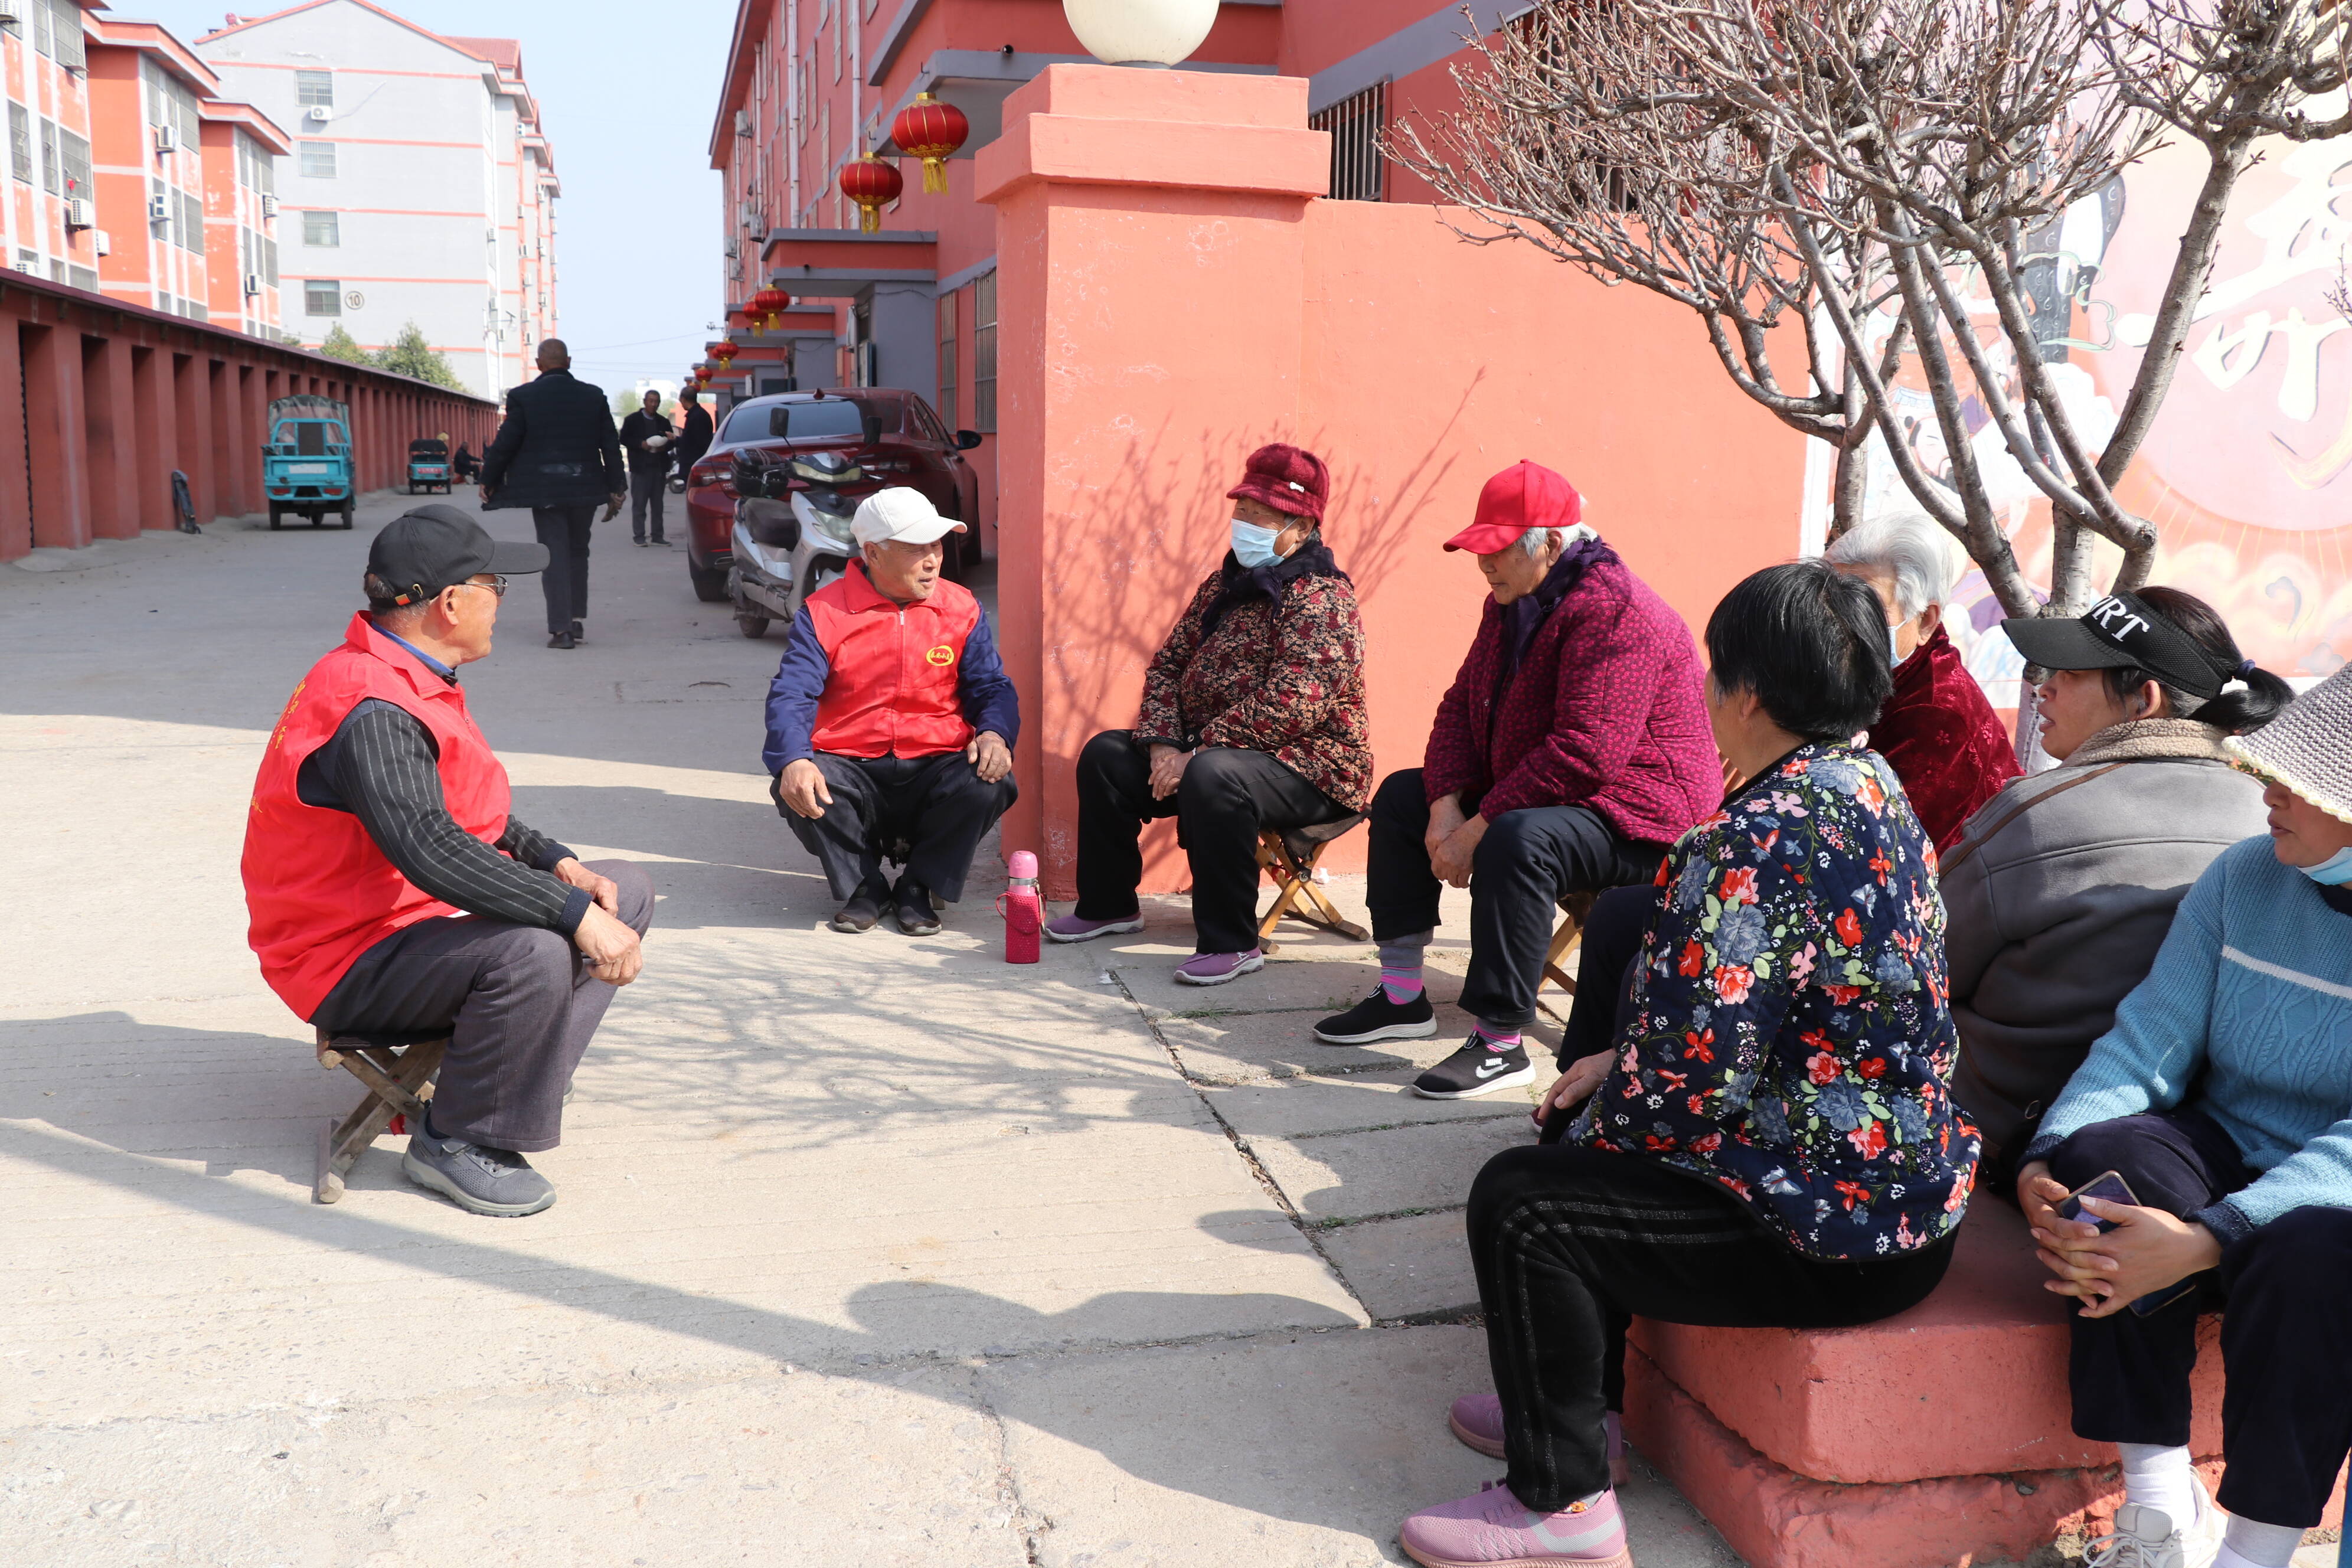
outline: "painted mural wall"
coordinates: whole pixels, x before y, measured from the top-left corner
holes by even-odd
[[[2352,325],[2330,300],[2352,256],[2352,138],[2317,144],[2270,144],[2236,189],[2215,270],[2166,405],[2119,493],[2125,504],[2158,523],[2162,541],[2153,580],[2195,593],[2221,609],[2248,656],[2304,685],[2352,659]],[[2068,387],[2071,410],[2087,436],[2102,442],[2126,392],[2205,166],[2192,144],[2162,150],[2028,242],[2038,318],[2052,323],[2043,352]],[[1974,447],[2009,514],[2009,533],[2030,579],[2047,584],[2052,540],[2048,507],[2005,450],[1988,417],[1973,411]],[[1994,627],[2003,615],[1978,573],[1970,572],[1950,613],[1954,635],[1996,706],[2013,707],[2021,661]],[[1910,442],[1929,471],[1948,468],[1924,385],[1913,379],[1895,390]],[[1870,512],[1908,509],[1912,501],[1881,451],[1871,471]],[[1989,301],[1981,310],[1986,342],[1995,342]],[[2106,552],[2100,582],[2115,569]]]

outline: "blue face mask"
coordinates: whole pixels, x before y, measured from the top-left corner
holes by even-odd
[[[1277,559],[1275,548],[1280,531],[1254,524],[1237,518],[1231,523],[1231,548],[1239,564],[1244,569],[1254,569]]]
[[[1907,656],[1901,651],[1899,646],[1899,634],[1902,627],[1898,625],[1888,627],[1888,643],[1890,661],[1890,668],[1898,667],[1905,662]]]
[[[2324,861],[2315,865],[2297,868],[2305,876],[2324,886],[2343,886],[2352,883],[2352,847],[2339,850]]]

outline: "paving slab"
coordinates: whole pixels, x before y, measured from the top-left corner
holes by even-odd
[[[1318,1243],[1374,1319],[1387,1321],[1472,1311],[1480,1305],[1475,1278],[1465,1236],[1463,1211],[1455,1208],[1331,1226],[1318,1231]]]
[[[1360,1131],[1421,1122],[1488,1120],[1528,1113],[1518,1104],[1533,1107],[1534,1085],[1522,1096],[1510,1090],[1472,1100],[1432,1100],[1412,1093],[1410,1087],[1422,1069],[1409,1067],[1334,1076],[1292,1076],[1266,1082],[1228,1086],[1202,1085],[1199,1092],[1222,1121],[1244,1139]]]
[[[1000,1427],[973,1397],[970,1371],[926,1366],[843,1379],[803,1372],[699,1385],[625,1384],[502,1391],[475,1399],[310,1400],[245,1411],[205,1424],[149,1417],[10,1436],[0,1443],[0,1488],[14,1568],[115,1568],[131,1563],[244,1568],[412,1568],[454,1561],[507,1568],[645,1564],[852,1564],[1022,1568],[1026,1529],[1002,1468]]]
[[[1474,1026],[1467,1016],[1450,1005],[1438,1007],[1438,1034],[1427,1039],[1386,1041],[1365,1047],[1332,1046],[1313,1037],[1312,1026],[1326,1014],[1321,1009],[1226,1014],[1210,1016],[1161,1016],[1152,1020],[1160,1037],[1175,1054],[1187,1079],[1202,1086],[1259,1083],[1311,1075],[1410,1068],[1412,1077],[1458,1049]]]
[[[990,1364],[982,1375],[982,1396],[1005,1423],[1006,1453],[1026,1509],[1037,1521],[1034,1560],[1044,1568],[1228,1568],[1237,1563],[1301,1568],[1351,1568],[1406,1562],[1393,1537],[1406,1512],[1474,1492],[1500,1468],[1451,1437],[1444,1415],[1454,1397],[1488,1386],[1483,1332],[1456,1326],[1271,1336],[1213,1344]],[[1735,1568],[1737,1561],[1671,1491],[1645,1474],[1622,1492],[1642,1568]]]
[[[1420,1125],[1309,1138],[1252,1140],[1252,1151],[1294,1207],[1309,1223],[1461,1207],[1479,1169],[1492,1154],[1532,1142],[1533,1131],[1522,1116],[1501,1120]]]

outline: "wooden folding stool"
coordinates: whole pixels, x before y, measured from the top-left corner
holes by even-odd
[[[415,1042],[399,1037],[330,1036],[323,1028],[317,1033],[317,1059],[323,1068],[343,1068],[369,1089],[366,1097],[339,1123],[331,1120],[320,1129],[313,1200],[321,1204],[336,1204],[345,1192],[344,1177],[361,1153],[388,1131],[422,1131],[425,1102],[433,1097],[434,1081],[448,1043],[446,1037]]]
[[[1580,948],[1584,926],[1597,896],[1591,892],[1577,892],[1558,900],[1564,916],[1554,933],[1542,968],[1542,979],[1556,984],[1571,998],[1578,991],[1578,980],[1564,968],[1566,958]],[[1542,1000],[1540,980],[1537,1005],[1556,1020],[1566,1023],[1566,1016]]]
[[[1357,942],[1370,939],[1366,929],[1345,919],[1312,879],[1314,870],[1327,847],[1365,819],[1360,813],[1338,820],[1300,828],[1264,831],[1256,854],[1258,867],[1274,874],[1278,889],[1276,900],[1259,923],[1259,951],[1271,955],[1280,950],[1272,937],[1281,919],[1288,916]]]

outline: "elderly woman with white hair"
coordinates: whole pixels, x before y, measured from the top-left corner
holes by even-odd
[[[1847,532],[1829,546],[1824,557],[1836,570],[1866,582],[1877,592],[1889,621],[1889,648],[1895,667],[1895,689],[1868,731],[1870,748],[1885,757],[1903,784],[1916,813],[1939,851],[1949,851],[1969,818],[2020,772],[2012,742],[1943,626],[1943,607],[1958,576],[1958,550],[1945,530],[1924,515],[1912,513],[1876,519]]]

